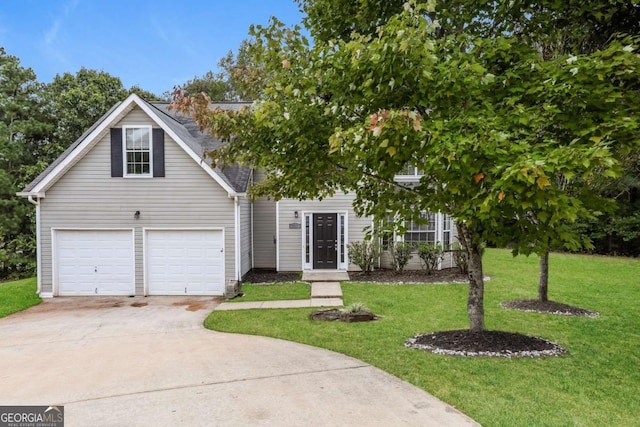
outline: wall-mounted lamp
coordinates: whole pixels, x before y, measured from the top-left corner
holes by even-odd
[[[294,210],[294,217],[296,218],[300,217],[299,216],[297,209],[295,212]]]
[[[135,220],[139,219],[140,215],[140,211],[138,210],[139,211],[135,211],[134,215],[134,219],[137,219]]]

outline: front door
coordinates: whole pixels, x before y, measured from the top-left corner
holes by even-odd
[[[316,213],[313,216],[313,237],[314,245],[313,250],[313,269],[337,269],[337,213],[328,214]]]

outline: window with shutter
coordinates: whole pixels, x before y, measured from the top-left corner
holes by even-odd
[[[110,133],[111,141],[111,177],[165,177],[164,129],[142,126],[125,126],[121,128],[112,128]]]
[[[124,155],[124,177],[152,177],[152,137],[151,126],[125,126],[123,129],[124,141],[123,145]]]

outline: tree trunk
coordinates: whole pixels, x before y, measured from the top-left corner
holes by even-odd
[[[540,257],[539,265],[540,267],[539,276],[538,295],[538,299],[543,302],[548,301],[548,287],[549,265],[549,250],[546,250],[543,256]]]
[[[467,310],[470,323],[470,330],[473,332],[484,332],[484,289],[482,259],[482,248],[478,238],[470,228],[463,224],[457,224],[458,233],[458,237],[467,255],[469,284],[469,291],[467,303]]]

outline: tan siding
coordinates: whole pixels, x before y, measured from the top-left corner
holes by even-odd
[[[276,269],[276,202],[265,197],[260,197],[253,202],[253,234],[254,268]],[[263,177],[262,172],[254,171],[254,181],[259,182]]]
[[[46,194],[41,206],[42,240],[42,292],[52,292],[51,228],[135,228],[136,280],[136,294],[143,294],[143,227],[219,227],[225,230],[225,280],[234,279],[234,216],[233,199],[228,198],[226,192],[167,135],[165,135],[165,178],[111,178],[110,173],[110,142],[108,132],[87,155],[67,172]],[[142,110],[135,108],[114,127],[139,124],[153,124]],[[137,221],[133,216],[136,210],[142,213]]]
[[[251,230],[251,201],[245,197],[240,199],[241,216],[240,219],[241,241],[241,276],[244,276],[252,267],[252,256],[251,239],[252,235]]]
[[[371,219],[367,217],[357,217],[353,211],[354,194],[338,194],[330,198],[326,198],[321,201],[316,200],[302,201],[287,199],[279,201],[279,230],[280,234],[279,257],[279,271],[302,271],[302,237],[303,229],[289,229],[289,223],[300,223],[303,228],[303,213],[315,212],[340,213],[347,212],[347,221],[348,231],[347,242],[363,240],[365,236],[365,227],[371,226]],[[357,266],[350,264],[348,270],[358,270]],[[299,213],[299,218],[294,218],[296,209]]]

